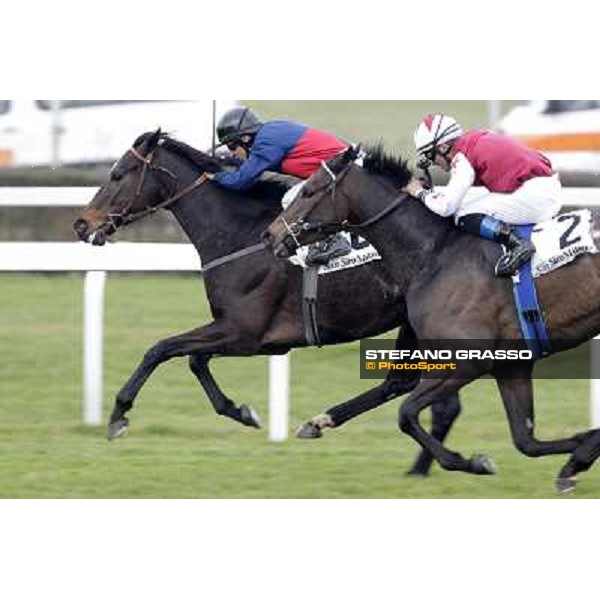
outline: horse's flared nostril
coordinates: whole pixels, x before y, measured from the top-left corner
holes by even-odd
[[[273,238],[272,234],[271,234],[268,229],[261,234],[261,240],[264,244],[269,246],[272,244]]]
[[[73,227],[75,231],[78,235],[79,237],[83,237],[86,233],[88,229],[88,225],[86,221],[83,219],[77,219],[74,224]]]

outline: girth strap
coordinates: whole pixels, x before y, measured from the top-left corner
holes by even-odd
[[[304,332],[306,340],[309,346],[316,346],[321,347],[322,345],[319,334],[316,312],[316,308],[318,289],[318,266],[304,268],[303,271],[302,311]]]

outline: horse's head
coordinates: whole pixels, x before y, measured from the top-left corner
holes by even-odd
[[[307,182],[296,199],[271,225],[263,236],[264,242],[270,245],[277,257],[286,258],[294,254],[300,246],[306,245],[343,229],[356,231],[360,233],[398,208],[408,194],[401,192],[413,176],[404,159],[386,154],[382,142],[363,151],[351,147],[320,168]]]
[[[139,137],[134,144],[117,162],[110,171],[109,179],[98,191],[90,203],[82,212],[74,224],[74,229],[81,240],[96,245],[103,245],[106,241],[117,229],[152,212],[169,197],[175,185],[176,177],[169,169],[158,163],[159,143],[163,135],[160,130]]]
[[[263,239],[273,250],[277,257],[286,258],[294,254],[299,248],[343,229],[348,217],[349,207],[346,196],[340,192],[343,181],[348,177],[360,150],[351,147],[323,165],[305,184],[297,197],[287,209],[280,214],[263,235]]]

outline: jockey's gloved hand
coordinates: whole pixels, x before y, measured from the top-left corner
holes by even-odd
[[[423,175],[418,177],[418,181],[420,182],[424,189],[429,190],[433,188],[431,177],[428,177]]]
[[[419,198],[420,193],[423,192],[423,186],[420,180],[414,177],[402,190],[410,195],[415,198]]]

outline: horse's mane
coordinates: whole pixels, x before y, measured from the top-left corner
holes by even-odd
[[[395,157],[387,153],[384,149],[383,143],[380,142],[374,145],[365,146],[366,157],[364,158],[363,165],[364,169],[371,174],[380,175],[389,179],[396,187],[401,188],[407,185],[412,177],[412,173],[408,166],[408,162],[401,157]]]
[[[160,145],[166,149],[171,151],[183,158],[193,166],[198,169],[206,172],[213,173],[223,170],[223,166],[220,160],[196,149],[189,145],[169,135],[163,131],[160,135]],[[134,147],[144,144],[147,140],[155,134],[151,132],[147,132],[138,137],[134,143]]]
[[[163,132],[160,136],[160,145],[187,161],[190,165],[199,171],[213,173],[219,172],[230,166],[239,166],[239,161],[230,157],[213,157]],[[244,194],[260,201],[264,204],[279,204],[283,196],[291,186],[289,181],[271,178],[267,179],[261,178],[248,190]],[[151,131],[140,136],[134,143],[135,147],[142,144],[152,136]]]

